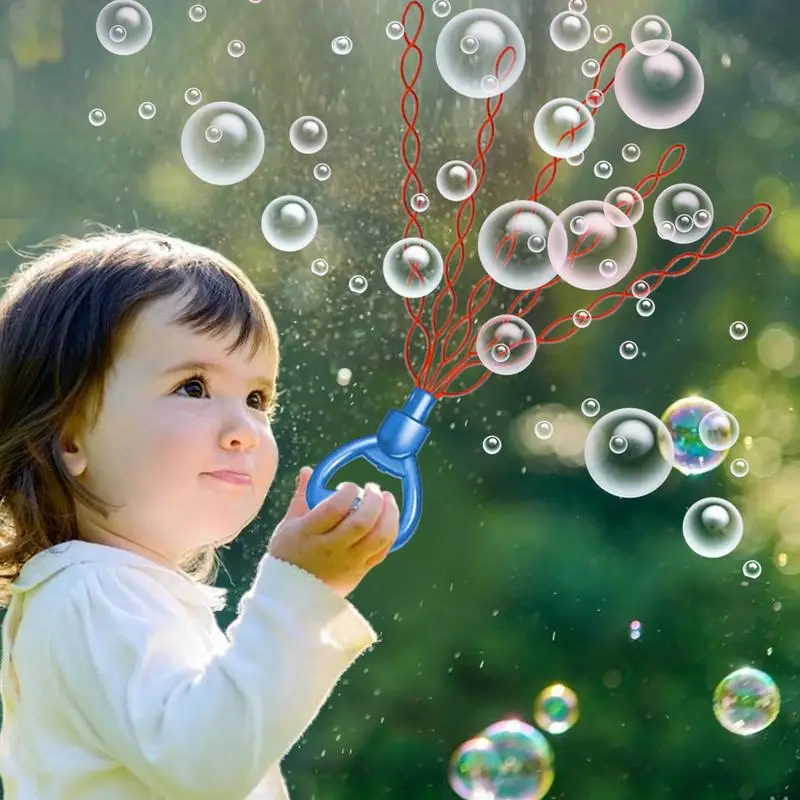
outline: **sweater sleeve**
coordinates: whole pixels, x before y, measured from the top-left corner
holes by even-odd
[[[227,646],[210,655],[192,613],[150,572],[124,565],[99,567],[71,590],[56,615],[49,646],[64,700],[111,756],[159,795],[186,798],[246,798],[273,764],[279,762],[315,718],[345,670],[378,638],[366,620],[348,603],[304,571],[266,555],[260,564],[255,581],[240,603],[238,616],[227,631]]]

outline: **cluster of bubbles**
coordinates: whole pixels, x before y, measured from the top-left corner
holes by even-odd
[[[698,186],[687,183],[679,183],[665,189],[656,198],[653,208],[653,219],[659,236],[666,240],[680,244],[687,244],[698,240],[707,234],[714,218],[714,208],[709,195]]]
[[[748,736],[760,732],[773,723],[779,714],[781,701],[780,692],[774,680],[767,673],[752,667],[743,667],[732,672],[720,681],[714,692],[712,705],[714,714],[721,726],[732,733],[743,736]]]

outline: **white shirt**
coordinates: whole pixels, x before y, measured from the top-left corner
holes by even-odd
[[[41,552],[28,561],[12,587],[13,597],[3,622],[0,685],[4,712],[0,743],[0,773],[8,800],[289,800],[279,763],[320,711],[341,676],[379,637],[353,606],[305,571],[265,554],[252,586],[241,600],[238,617],[223,634],[212,612],[224,607],[225,590],[203,586],[184,573],[168,569],[126,550],[75,540]]]

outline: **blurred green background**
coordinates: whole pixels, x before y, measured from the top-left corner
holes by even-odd
[[[654,292],[656,313],[641,319],[631,303],[557,347],[541,348],[532,366],[514,377],[494,376],[474,394],[437,404],[419,461],[425,486],[424,516],[415,537],[369,576],[351,598],[381,634],[383,642],[347,673],[314,725],[283,763],[293,797],[304,800],[455,798],[447,783],[447,760],[460,743],[508,715],[530,720],[536,693],[557,680],[568,684],[580,698],[580,722],[552,742],[557,763],[550,799],[632,800],[688,797],[721,800],[795,797],[800,790],[798,719],[800,524],[800,435],[797,424],[800,366],[800,210],[796,145],[800,124],[799,5],[786,0],[589,0],[588,18],[628,45],[631,24],[645,13],[661,14],[704,67],[705,97],[696,114],[677,129],[653,132],[632,124],[609,96],[596,118],[596,134],[582,167],[563,166],[544,202],[556,211],[652,173],[664,149],[678,141],[688,148],[682,168],[659,188],[683,180],[702,186],[715,203],[715,225],[732,224],[754,202],[770,202],[776,212],[767,228]],[[104,3],[93,0],[0,0],[0,271],[5,278],[21,261],[15,253],[57,233],[85,234],[87,220],[123,228],[152,227],[218,249],[245,268],[268,300],[282,333],[282,407],[275,427],[281,450],[279,477],[259,519],[223,552],[232,610],[252,578],[270,531],[282,515],[299,466],[315,463],[339,444],[375,431],[389,408],[399,407],[412,387],[401,356],[408,315],[382,279],[381,258],[403,231],[399,62],[404,42],[387,39],[385,25],[403,14],[403,0],[208,0],[205,22],[190,22],[187,2],[148,2],[155,34],[142,53],[115,57],[96,40],[95,20]],[[603,413],[630,405],[660,415],[672,402],[695,392],[737,415],[742,437],[718,470],[692,479],[674,472],[658,492],[634,501],[612,497],[595,486],[583,464],[583,443],[592,423],[579,412],[582,399],[596,397]],[[532,118],[544,102],[558,96],[582,97],[590,85],[579,65],[609,48],[592,40],[578,53],[562,53],[549,40],[549,22],[567,0],[452,0],[452,13],[483,6],[507,14],[524,33],[528,57],[522,77],[505,96],[458,288],[460,315],[471,287],[483,274],[476,253],[477,231],[486,215],[499,204],[531,195],[535,175],[547,160],[532,138]],[[485,103],[454,95],[437,71],[433,50],[443,24],[425,3],[419,95],[422,156],[418,172],[432,202],[423,222],[426,236],[445,254],[454,238],[455,208],[435,193],[434,172],[447,159],[472,160]],[[265,130],[267,150],[260,168],[241,184],[220,188],[198,180],[181,160],[180,131],[193,109],[183,99],[187,87],[200,88],[204,102],[229,99],[252,110]],[[714,687],[732,669],[749,664],[769,672],[782,692],[782,712],[773,726],[753,737],[734,736],[717,724],[710,706]],[[710,494],[728,498],[745,517],[745,538],[733,554],[713,561],[693,554],[680,533],[684,511]],[[313,203],[320,221],[317,239],[299,254],[274,251],[261,236],[260,218],[267,201],[296,193]],[[652,196],[637,230],[640,250],[632,275],[660,267],[682,248],[659,239],[652,223]],[[291,121],[307,113],[324,119],[330,138],[322,153],[303,157],[287,141]],[[578,290],[556,286],[528,318],[535,330],[589,302]],[[615,165],[611,183],[594,178],[591,166],[602,157]],[[335,56],[329,43],[343,33],[354,41],[350,55]],[[641,145],[642,159],[629,165],[618,154],[629,140]],[[741,565],[751,557],[762,562],[761,578],[745,581]],[[625,338],[638,342],[640,355],[628,362],[617,351]],[[736,480],[728,468],[736,456],[749,460],[749,475]],[[734,342],[727,329],[735,319],[749,324],[748,338]],[[554,436],[541,441],[532,432],[540,418],[554,423]],[[311,173],[318,160],[331,165],[332,178],[319,183]],[[501,452],[489,456],[481,446],[486,435],[501,437]],[[145,122],[136,111],[144,100],[156,104],[157,116]],[[370,281],[364,295],[347,290],[354,273]],[[246,54],[232,59],[225,48],[233,38],[244,41]],[[107,112],[106,124],[93,128],[87,117],[96,106]],[[309,271],[318,256],[332,265],[324,278]],[[630,621],[641,621],[641,639],[630,639]],[[344,477],[370,478],[370,471],[356,467]],[[507,306],[513,293],[496,290]]]

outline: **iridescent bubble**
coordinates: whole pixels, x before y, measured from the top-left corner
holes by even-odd
[[[515,200],[502,205],[490,213],[480,228],[478,239],[478,255],[483,268],[494,281],[502,286],[516,290],[531,290],[544,285],[556,275],[547,252],[536,248],[533,238],[537,235],[547,240],[558,221],[555,213],[542,204],[527,200]]]
[[[501,756],[485,737],[475,737],[461,744],[454,752],[449,762],[448,779],[450,786],[457,795],[465,800],[476,800],[483,797],[487,799],[495,796],[493,791],[494,779],[501,769]]]
[[[586,398],[581,404],[581,410],[584,416],[591,418],[596,416],[600,410],[600,403],[594,398]]]
[[[405,31],[404,26],[399,20],[393,20],[388,23],[385,30],[388,38],[392,40],[398,40],[403,37]]]
[[[481,363],[493,373],[501,375],[512,375],[520,372],[530,365],[535,355],[537,347],[536,337],[532,328],[524,319],[510,314],[504,314],[493,317],[481,326],[476,337],[476,352]]]
[[[683,536],[690,548],[697,554],[706,558],[718,558],[730,554],[738,545],[742,538],[744,529],[741,514],[735,506],[725,499],[714,497],[707,497],[696,502],[686,511],[682,525]]]
[[[417,213],[423,213],[428,210],[430,203],[429,197],[424,193],[415,193],[410,200],[410,205],[413,211]]]
[[[327,274],[329,270],[329,265],[327,260],[323,258],[317,258],[312,261],[311,265],[311,269],[312,273],[318,276],[323,276]]]
[[[330,166],[326,163],[323,162],[315,165],[313,169],[313,175],[315,179],[322,182],[327,181],[331,176],[332,172]]]
[[[761,576],[762,570],[761,564],[757,560],[750,559],[744,563],[742,570],[744,577],[754,580]]]
[[[638,145],[634,143],[629,143],[624,145],[621,151],[621,155],[626,162],[631,163],[636,162],[640,157],[641,151]]]
[[[579,715],[578,700],[576,694],[568,687],[560,683],[557,683],[547,687],[538,695],[534,704],[534,720],[539,727],[553,735],[558,735],[570,729],[578,721]]]
[[[554,756],[549,743],[543,734],[532,726],[516,719],[508,719],[492,724],[479,735],[489,740],[499,757],[499,767],[492,776],[490,797],[511,800],[542,800],[551,787],[554,779]],[[472,800],[481,795],[473,796]]]
[[[368,287],[368,281],[363,275],[354,275],[349,279],[348,286],[350,291],[355,294],[363,294]]]
[[[349,36],[341,35],[334,38],[331,43],[331,51],[338,55],[347,55],[352,51],[353,45],[352,39]]]
[[[589,40],[591,33],[591,27],[585,16],[568,11],[559,12],[553,19],[549,29],[551,41],[562,51],[573,52],[583,48]]]
[[[90,124],[96,127],[102,126],[107,120],[106,113],[102,109],[98,108],[94,108],[89,113],[88,117]]]
[[[446,199],[453,202],[461,202],[471,196],[477,187],[477,176],[475,170],[469,163],[459,160],[450,160],[440,167],[436,176],[436,184],[438,192]]]
[[[600,71],[600,64],[598,60],[593,58],[589,58],[584,61],[581,66],[581,71],[584,76],[592,78],[597,76]]]
[[[502,443],[499,437],[494,435],[490,435],[485,437],[482,444],[483,450],[488,454],[493,455],[499,453],[502,448]]]
[[[728,451],[738,440],[740,430],[738,422],[732,414],[721,409],[717,409],[710,412],[701,419],[698,428],[700,439],[705,446],[716,451]]]
[[[302,116],[295,120],[290,127],[289,134],[290,143],[295,150],[304,154],[314,154],[323,148],[327,141],[327,129],[325,125],[319,118],[312,116]]]
[[[448,16],[451,12],[451,5],[450,0],[434,0],[432,6],[432,10],[435,16],[441,18]]]
[[[602,201],[586,200],[571,205],[562,212],[552,226],[548,240],[548,253],[552,268],[566,283],[581,289],[595,291],[607,289],[615,284],[629,273],[635,261],[637,250],[637,234],[621,211]],[[586,228],[578,235],[570,229],[570,222],[577,216],[584,218]],[[617,270],[611,275],[601,273],[600,263],[609,259],[617,264]]]
[[[642,317],[651,317],[655,310],[655,304],[653,300],[649,298],[642,298],[637,301],[636,308],[637,313]]]
[[[655,14],[648,14],[637,20],[633,25],[631,31],[631,40],[633,45],[646,55],[657,55],[665,50],[672,38],[671,28],[665,19]]]
[[[749,471],[749,464],[747,460],[742,458],[738,458],[731,461],[730,470],[732,475],[737,478],[745,477]]]
[[[609,42],[612,36],[612,29],[607,25],[601,24],[596,26],[593,32],[593,37],[596,42],[603,44]]]
[[[245,54],[246,50],[244,43],[240,40],[234,39],[227,45],[227,51],[230,56],[234,58],[240,58]]]
[[[623,221],[618,212],[622,213],[624,220],[623,227],[628,227],[636,224],[642,217],[644,213],[644,201],[641,195],[635,188],[627,186],[619,186],[609,192],[604,199],[603,204],[604,214],[607,206],[611,207],[606,215],[612,225]]]
[[[444,273],[442,256],[434,245],[424,239],[411,237],[397,241],[387,250],[383,262],[383,275],[389,288],[400,296],[408,298],[417,298],[426,296],[435,290],[441,282]]]
[[[549,101],[543,105],[534,118],[533,130],[535,139],[540,148],[549,155],[559,158],[569,158],[584,152],[593,140],[595,127],[592,115],[584,104],[571,98],[561,97]]]
[[[256,117],[247,109],[234,103],[222,101],[207,104],[197,109],[187,120],[181,135],[181,151],[185,162],[190,171],[203,181],[218,186],[237,184],[250,176],[261,163],[265,148],[264,132]],[[208,131],[213,131],[215,135],[208,136]]]
[[[585,463],[590,476],[600,488],[612,495],[625,498],[641,497],[653,492],[665,482],[671,471],[672,457],[672,442],[665,426],[657,417],[643,410],[632,408],[623,408],[608,413],[595,422],[587,438],[585,446]],[[627,443],[625,451],[618,454],[612,452],[608,444],[614,436],[623,437]]]
[[[727,451],[715,451],[704,445],[700,437],[699,426],[704,416],[711,412],[720,410],[716,404],[699,396],[690,396],[678,400],[667,408],[661,418],[669,432],[672,445],[673,466],[685,475],[696,475],[711,471],[719,465],[725,458]]]
[[[673,225],[669,236],[661,236],[675,243],[684,244],[696,241],[705,236],[714,215],[714,207],[708,194],[696,185],[685,183],[679,183],[664,189],[655,200],[653,208],[653,218],[657,229],[668,221]],[[706,224],[699,226],[695,224],[694,215],[701,210],[707,213]]]
[[[488,98],[505,92],[517,82],[525,65],[526,52],[524,38],[515,23],[504,14],[490,9],[474,9],[457,14],[445,24],[438,36],[435,53],[437,66],[444,81],[457,93],[472,98]],[[472,54],[463,52],[461,44],[466,36],[472,37],[479,43],[476,52]]]
[[[713,697],[713,712],[718,721],[728,732],[743,736],[748,736],[762,731],[774,722],[780,711],[781,699],[779,690],[773,679],[763,671],[750,667],[743,667],[729,674],[716,687]]]
[[[600,160],[595,165],[593,170],[596,177],[603,179],[609,179],[613,173],[613,166],[607,160]]]
[[[99,12],[96,22],[96,34],[103,48],[116,55],[130,55],[141,51],[151,39],[153,28],[151,16],[144,6],[134,0],[112,0]]]
[[[690,118],[700,105],[704,90],[704,77],[699,62],[690,51],[678,43],[670,41],[662,52],[649,56],[636,47],[629,50],[619,64],[615,73],[615,95],[620,108],[629,119],[645,128],[660,130],[673,128]]]
[[[269,244],[276,249],[285,252],[296,252],[308,246],[313,240],[317,232],[318,224],[317,216],[311,204],[299,196],[285,195],[272,200],[264,209],[261,220],[262,233]]]
[[[547,420],[539,420],[534,427],[534,433],[537,438],[541,440],[546,440],[552,437],[554,430],[552,423]]]
[[[729,328],[729,335],[735,340],[742,340],[747,337],[749,330],[747,324],[741,321],[734,321]]]
[[[634,341],[626,340],[620,345],[619,352],[623,359],[628,360],[632,360],[638,355],[639,351],[638,345]]]
[[[156,114],[156,106],[152,102],[146,101],[139,105],[138,110],[139,117],[145,120],[149,120],[154,118]]]
[[[185,102],[190,105],[194,106],[200,103],[202,99],[202,93],[197,87],[192,87],[187,89],[184,95]]]
[[[189,8],[188,15],[189,19],[194,22],[201,22],[205,20],[207,15],[206,8],[200,4],[194,4]]]

